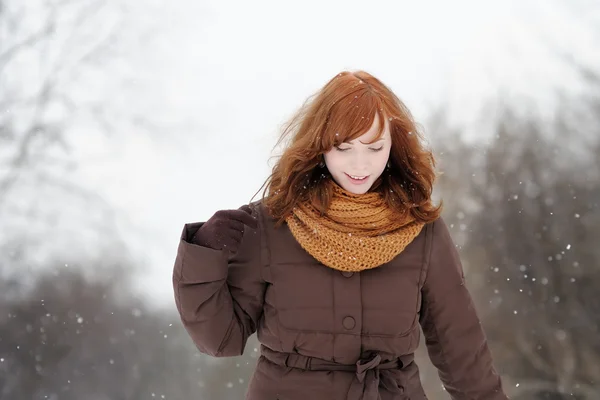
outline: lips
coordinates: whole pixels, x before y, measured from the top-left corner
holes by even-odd
[[[351,175],[346,173],[345,175],[348,177],[349,181],[353,183],[354,184],[361,184],[366,182],[369,176],[363,176]]]

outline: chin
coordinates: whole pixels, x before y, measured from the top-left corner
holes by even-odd
[[[336,176],[332,178],[336,183],[346,191],[353,194],[365,194],[370,190],[373,185],[373,180],[372,182],[371,177],[367,178],[367,181],[362,184],[357,185],[352,183],[348,181],[345,175],[340,176]]]
[[[364,194],[368,192],[372,185],[368,185],[366,184],[364,185],[359,186],[349,185],[343,185],[342,187],[347,191],[354,194]]]

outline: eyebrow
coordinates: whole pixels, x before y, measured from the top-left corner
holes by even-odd
[[[374,144],[378,142],[384,141],[385,140],[382,136],[381,138],[372,143],[369,144]],[[358,141],[362,144],[368,144],[370,143],[365,143],[361,141]],[[348,144],[353,145],[353,143],[348,142]]]
[[[370,144],[374,144],[383,141],[385,141],[385,139],[386,138],[382,137],[381,138]],[[354,144],[348,141],[345,141],[341,143],[339,144],[345,144],[353,146]],[[362,144],[368,144],[361,141],[358,141]]]

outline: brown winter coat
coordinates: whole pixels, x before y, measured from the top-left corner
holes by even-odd
[[[176,304],[185,327],[201,352],[217,357],[237,356],[243,354],[247,338],[256,331],[261,345],[261,354],[245,398],[249,400],[426,400],[413,354],[419,343],[421,325],[432,362],[438,368],[441,379],[453,400],[507,400],[502,388],[500,378],[494,369],[484,334],[465,283],[460,259],[442,218],[426,225],[414,241],[392,261],[374,269],[353,273],[336,271],[321,264],[302,249],[285,224],[277,229],[261,203],[253,203],[253,214],[260,220],[257,230],[246,228],[239,250],[233,255],[192,244],[189,240],[203,223],[185,224],[174,267],[173,280]]]

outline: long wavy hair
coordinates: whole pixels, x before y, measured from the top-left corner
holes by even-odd
[[[364,71],[344,71],[334,77],[316,93],[309,97],[299,110],[285,125],[276,147],[288,140],[283,152],[273,167],[272,172],[263,185],[262,202],[279,226],[291,214],[296,203],[308,201],[323,214],[327,212],[332,196],[332,178],[324,164],[323,154],[344,142],[356,139],[371,128],[376,114],[379,119],[379,131],[374,141],[382,136],[387,122],[391,135],[391,149],[388,167],[370,189],[381,193],[386,204],[397,211],[398,219],[405,220],[409,213],[416,220],[427,223],[439,218],[442,205],[434,206],[431,198],[435,177],[435,161],[433,155],[423,144],[423,138],[408,108],[388,87],[375,77]]]

